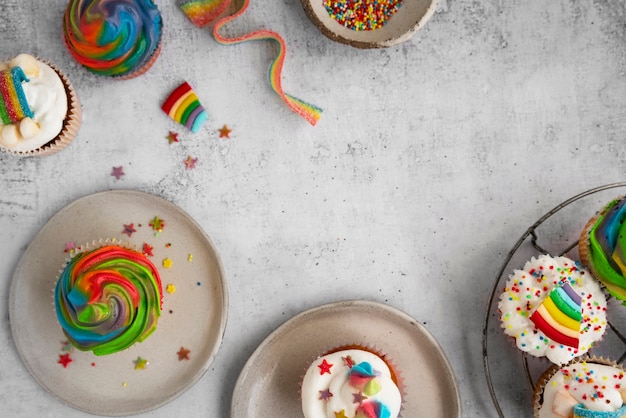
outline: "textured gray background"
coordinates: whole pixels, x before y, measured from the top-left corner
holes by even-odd
[[[229,319],[223,345],[208,373],[192,389],[150,416],[227,416],[235,381],[247,358],[272,330],[302,310],[332,301],[355,298],[384,302],[406,311],[427,327],[444,348],[458,379],[464,417],[495,416],[482,370],[481,329],[487,296],[504,256],[527,227],[554,205],[586,189],[625,179],[626,138],[626,22],[624,1],[441,1],[431,21],[407,43],[384,50],[357,50],[328,40],[309,22],[298,0],[254,1],[246,14],[223,32],[232,35],[266,27],[281,33],[289,46],[282,81],[285,91],[325,109],[322,118],[315,128],[288,110],[269,88],[266,69],[276,50],[270,43],[248,43],[236,46],[219,46],[209,32],[193,27],[172,1],[156,0],[165,22],[162,54],[150,72],[129,82],[98,78],[77,66],[63,46],[60,27],[66,0],[3,0],[0,4],[0,58],[8,58],[25,51],[54,62],[69,76],[83,104],[84,123],[70,147],[51,157],[22,159],[0,154],[0,305],[6,318],[10,278],[24,248],[54,213],[80,196],[111,189],[134,189],[158,194],[182,207],[202,225],[219,249],[226,271],[230,295]],[[0,410],[3,416],[84,416],[46,394],[20,363],[6,319],[0,324]],[[161,113],[159,106],[168,93],[184,79],[193,85],[211,117],[197,136],[185,132]],[[182,143],[170,147],[164,136],[172,129],[181,132]],[[195,170],[186,170],[182,162],[190,154],[200,159]],[[110,175],[112,167],[122,165],[126,174],[119,182]],[[217,130],[225,123],[233,130],[230,139],[219,138]],[[530,406],[520,400],[518,416],[529,416]]]

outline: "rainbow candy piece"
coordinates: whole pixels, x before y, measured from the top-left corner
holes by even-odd
[[[221,27],[242,15],[249,6],[249,0],[244,0],[243,4],[237,13],[218,20],[213,29],[213,36],[218,43],[225,45],[232,45],[248,41],[263,40],[273,40],[279,45],[279,53],[270,65],[269,74],[270,84],[275,93],[279,95],[291,110],[303,117],[311,124],[315,125],[322,115],[322,109],[299,99],[284,92],[281,83],[281,75],[286,53],[286,45],[284,40],[278,33],[267,30],[259,30],[239,37],[227,38],[219,34]],[[196,26],[202,26],[210,22],[222,13],[229,5],[231,0],[204,0],[188,1],[180,0],[178,4],[183,11]]]
[[[83,351],[91,350],[96,355],[107,355],[126,349],[136,342],[144,341],[156,328],[158,318],[161,314],[162,298],[161,280],[156,267],[141,253],[114,245],[108,245],[79,254],[67,263],[58,280],[54,294],[57,318],[72,345]]]
[[[183,125],[196,134],[202,125],[208,118],[208,114],[200,103],[199,99],[189,84],[185,81],[171,93],[162,106],[162,110],[171,118],[175,121]]]
[[[366,400],[358,407],[355,413],[355,418],[390,418],[391,414],[388,408],[383,404],[377,401]]]
[[[349,382],[351,386],[358,389],[366,395],[369,396],[373,396],[381,390],[380,384],[376,378],[379,374],[378,372],[374,370],[369,362],[362,362],[352,367],[349,372]]]
[[[0,120],[3,125],[7,125],[18,122],[27,117],[33,118],[33,113],[30,109],[21,83],[29,81],[21,67],[14,67],[0,72]]]
[[[178,0],[177,3],[182,10],[196,27],[201,27],[215,20],[218,16],[224,12],[229,3],[228,1],[220,0]]]
[[[578,349],[579,341],[580,326],[582,318],[582,299],[574,290],[569,283],[565,282],[559,286],[555,287],[548,296],[529,318],[535,324],[536,328],[540,330],[549,338],[555,342]]]

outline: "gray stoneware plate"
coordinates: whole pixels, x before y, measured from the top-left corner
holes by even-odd
[[[384,304],[366,301],[343,301],[317,307],[299,314],[287,321],[267,337],[247,361],[237,381],[231,404],[231,418],[249,418],[302,417],[300,398],[300,381],[310,363],[321,353],[336,346],[353,343],[369,344],[388,354],[400,372],[405,388],[403,416],[407,417],[416,416],[427,416],[431,418],[452,418],[461,416],[459,394],[453,371],[442,349],[430,333],[420,324],[406,313]]]
[[[385,25],[380,28],[372,30],[354,30],[341,24],[331,16],[325,7],[325,0],[301,0],[304,9],[309,18],[320,31],[331,40],[350,45],[356,48],[383,48],[393,46],[408,40],[420,29],[425,25],[435,12],[438,0],[404,0],[399,8],[387,21]],[[338,0],[338,3],[347,3],[347,0]]]
[[[225,330],[228,306],[226,285],[222,265],[215,247],[199,225],[177,206],[157,196],[135,191],[107,191],[78,199],[55,214],[30,243],[19,262],[12,279],[9,299],[9,319],[16,347],[25,366],[44,389],[63,402],[79,410],[98,415],[120,416],[145,412],[166,404],[192,386],[207,370],[218,350]],[[65,250],[66,242],[73,242],[79,245],[106,238],[112,238],[135,245],[141,251],[145,242],[154,247],[151,260],[159,269],[163,286],[163,309],[156,331],[143,342],[135,344],[126,350],[106,356],[98,356],[74,349],[68,353],[73,361],[65,368],[59,362],[60,356],[68,354],[64,345],[65,337],[57,321],[53,300],[53,290],[58,272],[71,253]],[[149,224],[157,216],[166,223],[161,233],[153,231]],[[138,356],[148,361],[146,368],[135,368]],[[181,347],[189,350],[188,359],[178,360]],[[129,236],[123,233],[125,226],[132,224],[135,231]],[[165,268],[162,261],[168,257],[172,262],[171,268]],[[164,289],[169,283],[176,287],[172,294]]]

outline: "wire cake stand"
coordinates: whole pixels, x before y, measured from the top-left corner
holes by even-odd
[[[547,359],[534,357],[523,352],[516,347],[512,339],[501,330],[497,302],[509,275],[532,257],[543,254],[564,255],[579,262],[578,245],[579,235],[590,218],[611,200],[626,193],[626,181],[606,185],[591,189],[570,198],[549,211],[527,229],[508,254],[500,270],[492,287],[485,313],[482,338],[484,371],[492,400],[499,417],[525,417],[532,416],[532,401],[534,384],[540,376],[551,364]],[[626,307],[613,298],[609,298],[607,304],[608,328],[603,338],[588,354],[600,356],[622,363],[626,358]]]

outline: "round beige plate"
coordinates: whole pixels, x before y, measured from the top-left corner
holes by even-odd
[[[300,381],[310,363],[325,350],[344,344],[359,343],[372,345],[388,354],[397,366],[403,379],[405,387],[404,416],[427,416],[431,418],[449,418],[460,417],[460,399],[453,372],[439,344],[426,329],[405,313],[383,304],[364,301],[344,301],[321,306],[304,312],[287,321],[266,338],[246,363],[238,379],[231,404],[231,418],[249,418],[302,417],[300,398]]]
[[[136,191],[109,191],[83,197],[68,205],[51,218],[26,249],[14,273],[10,290],[9,311],[10,324],[17,349],[27,369],[48,392],[72,407],[92,414],[118,416],[139,413],[154,409],[172,400],[194,384],[206,371],[213,360],[222,340],[227,318],[227,289],[220,259],[213,244],[198,224],[177,206],[156,196]],[[64,346],[65,337],[57,321],[53,300],[53,289],[58,271],[72,252],[66,250],[66,243],[73,242],[78,246],[102,238],[113,238],[136,246],[140,252],[145,243],[153,247],[151,260],[159,269],[163,285],[163,309],[156,331],[146,340],[118,353],[101,357]],[[149,225],[157,217],[164,221],[164,228],[158,233]],[[65,367],[58,361],[67,354],[72,361]],[[138,358],[148,360],[146,368],[137,367]],[[189,352],[186,358],[178,359],[182,347]],[[122,233],[130,224],[136,232]],[[168,269],[163,266],[166,258],[173,262]]]
[[[356,31],[341,24],[330,15],[325,7],[325,0],[300,0],[307,15],[323,34],[332,40],[353,46],[357,48],[380,48],[389,47],[406,41],[412,37],[434,14],[438,0],[404,0],[401,6],[382,27],[377,29]],[[347,0],[338,0],[339,4]]]

